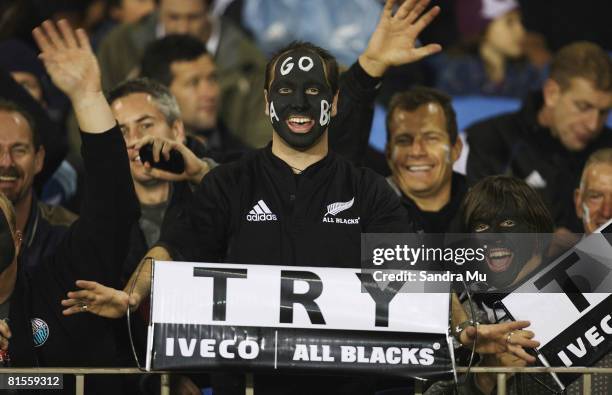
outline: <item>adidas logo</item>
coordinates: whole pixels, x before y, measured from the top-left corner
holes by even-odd
[[[252,210],[248,213],[246,217],[247,221],[255,222],[268,221],[276,221],[277,219],[276,215],[272,213],[268,207],[263,200],[259,200],[254,206]]]

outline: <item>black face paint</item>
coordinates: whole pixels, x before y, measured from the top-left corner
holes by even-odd
[[[15,249],[14,242],[10,228],[7,220],[3,212],[0,209],[0,273],[2,272],[12,263],[15,256]]]
[[[331,108],[333,97],[332,91],[326,79],[323,62],[319,56],[307,50],[295,50],[286,53],[278,59],[274,71],[274,77],[268,92],[270,118],[274,129],[287,144],[296,149],[306,149],[315,144],[327,128],[331,119]]]
[[[511,285],[515,280],[520,272],[535,252],[535,237],[529,236],[530,226],[525,220],[516,216],[516,210],[503,210],[492,219],[483,219],[473,222],[472,231],[476,232],[476,237],[480,245],[487,245],[487,250],[485,254],[486,259],[480,264],[480,269],[487,274],[487,283],[501,290]],[[488,227],[478,233],[477,228],[483,224]]]

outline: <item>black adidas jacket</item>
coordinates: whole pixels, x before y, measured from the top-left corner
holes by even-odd
[[[272,154],[270,146],[249,154],[240,161],[220,166],[209,173],[196,190],[192,207],[187,212],[179,213],[176,221],[162,230],[160,244],[169,250],[174,259],[197,261],[332,267],[360,267],[360,233],[375,233],[412,232],[413,228],[397,198],[384,179],[368,169],[357,168],[332,152],[299,175],[295,175],[287,164]]]
[[[8,344],[12,367],[61,367],[112,366],[117,364],[114,334],[112,327],[114,321],[87,314],[66,317],[62,315],[61,299],[65,298],[68,291],[75,289],[75,280],[80,279],[92,280],[118,288],[121,269],[127,252],[130,229],[139,216],[139,207],[130,173],[125,142],[117,127],[103,134],[82,134],[82,153],[87,172],[87,186],[80,217],[68,230],[53,253],[42,257],[37,265],[28,267],[18,266],[18,274],[15,287],[10,299],[9,324],[13,335]],[[86,380],[86,390],[88,394],[119,394],[115,379],[107,377],[88,376]],[[74,394],[74,376],[65,375],[64,392],[52,392]]]
[[[301,175],[295,175],[287,164],[272,154],[269,146],[251,153],[238,162],[218,167],[207,175],[197,189],[189,212],[178,216],[175,223],[162,229],[160,244],[167,248],[173,258],[177,260],[299,266],[345,267],[360,267],[360,233],[413,232],[413,227],[397,197],[383,178],[368,169],[357,169],[346,160],[332,153],[309,167]],[[257,374],[255,378],[255,392],[269,394],[326,394],[374,394],[375,380],[358,377],[334,377]],[[243,375],[226,375],[212,374],[211,378],[215,394],[222,395],[244,393]]]
[[[598,138],[591,142],[583,152],[569,152],[560,141],[552,136],[550,129],[538,125],[537,115],[543,104],[542,94],[538,92],[530,95],[518,112],[500,115],[472,125],[466,130],[469,147],[469,154],[467,162],[467,173],[468,181],[471,185],[485,176],[497,174],[507,174],[523,179],[541,194],[553,217],[556,226],[565,226],[580,233],[583,229],[577,224],[573,203],[573,191],[578,185],[581,172],[586,160],[591,153],[598,149],[612,146],[612,130],[604,128]]]

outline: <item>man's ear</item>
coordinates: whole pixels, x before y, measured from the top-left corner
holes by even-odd
[[[453,164],[458,160],[461,155],[462,150],[463,148],[463,144],[462,140],[460,136],[457,136],[455,143],[451,148],[450,157]]]
[[[561,87],[554,79],[549,78],[544,82],[543,89],[543,96],[545,105],[549,107],[555,107],[561,95]]]
[[[582,202],[582,196],[580,188],[576,188],[574,192],[574,197],[575,211],[578,218],[582,220],[584,216],[584,212]]]
[[[178,119],[176,120],[175,120],[172,126],[172,130],[175,140],[185,143],[186,141],[186,137],[183,120]]]
[[[339,90],[335,95],[332,102],[331,115],[333,117],[337,115],[338,110],[337,103],[338,105]]]
[[[269,117],[270,114],[269,109],[268,94],[267,89],[264,89],[264,94],[265,110],[264,110],[266,115]]]
[[[43,145],[41,145],[38,149],[38,150],[35,154],[35,175],[39,174],[43,167],[45,158],[46,152]]]

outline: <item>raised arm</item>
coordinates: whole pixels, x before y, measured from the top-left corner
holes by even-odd
[[[397,11],[393,14],[393,8],[397,0],[387,0],[379,21],[366,49],[359,57],[358,61],[346,72],[341,76],[338,114],[333,120],[330,127],[330,144],[332,149],[357,164],[362,160],[368,143],[378,83],[389,67],[404,65],[418,61],[441,50],[441,45],[435,44],[417,47],[418,36],[425,27],[429,25],[440,11],[439,7],[433,7],[426,14],[422,14],[430,0],[407,0],[401,4]]]
[[[80,218],[73,224],[55,253],[53,263],[49,268],[49,272],[70,284],[80,277],[103,282],[108,285],[118,284],[121,265],[126,256],[129,239],[129,231],[139,216],[139,207],[130,173],[126,147],[110,108],[102,92],[99,67],[85,32],[81,29],[74,31],[65,20],[56,23],[46,21],[32,33],[41,51],[40,57],[54,84],[68,96],[74,109],[82,135],[82,152],[86,173],[86,185]]]
[[[33,36],[41,51],[39,56],[43,63],[54,84],[68,96],[75,112],[80,129],[85,133],[102,133],[112,128],[116,123],[102,90],[98,63],[92,50],[87,35],[83,29],[73,30],[66,20],[61,20],[56,24],[48,20],[33,30]]]

